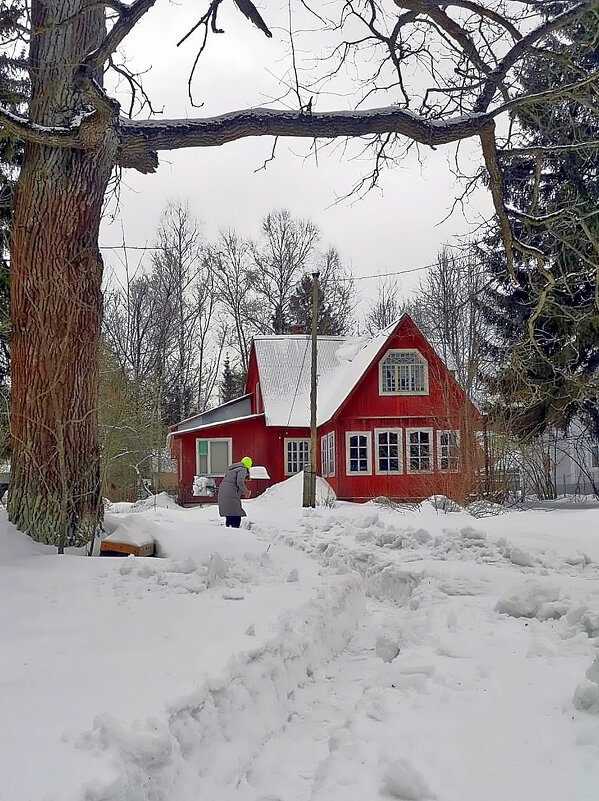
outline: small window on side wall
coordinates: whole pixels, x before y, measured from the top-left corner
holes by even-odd
[[[310,460],[310,440],[306,439],[284,439],[284,446],[285,470],[285,475],[293,475],[303,470]]]
[[[220,476],[225,474],[232,459],[232,440],[229,438],[219,438],[215,439],[196,439],[196,475],[204,476],[202,475]]]
[[[325,477],[335,476],[335,432],[330,432],[322,437],[321,442],[321,475]]]
[[[395,349],[387,351],[379,363],[379,395],[428,395],[428,363],[417,350]]]

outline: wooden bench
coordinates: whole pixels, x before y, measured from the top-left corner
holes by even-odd
[[[100,546],[100,556],[126,556],[131,555],[143,557],[144,556],[153,556],[155,552],[155,545],[153,542],[142,545],[137,545],[129,543],[122,543],[111,540],[102,540]]]

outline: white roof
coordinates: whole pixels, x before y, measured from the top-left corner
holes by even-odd
[[[310,425],[310,399],[311,337],[304,335],[284,336],[283,335],[256,337],[254,343],[260,380],[260,385],[267,426],[305,427]],[[319,336],[317,351],[317,426],[327,422],[347,398],[399,321],[397,321],[371,338],[356,338]]]

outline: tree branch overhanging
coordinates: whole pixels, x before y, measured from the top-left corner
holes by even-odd
[[[0,105],[0,130],[4,129],[10,136],[38,144],[52,147],[82,149],[84,146],[79,137],[79,125],[74,125],[68,128],[56,126],[50,127],[39,125],[26,118],[14,114]]]

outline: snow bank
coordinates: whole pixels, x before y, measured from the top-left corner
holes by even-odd
[[[207,521],[203,511],[159,508],[128,515],[111,515],[135,537],[141,532],[151,532],[164,558],[101,559],[71,555],[57,557],[53,548],[38,545],[0,520],[0,607],[12,612],[0,618],[3,657],[0,661],[0,685],[11,690],[3,695],[0,735],[0,798],[34,801],[79,801],[95,799],[172,799],[171,784],[178,782],[178,799],[219,796],[197,791],[203,779],[196,774],[200,768],[184,761],[188,751],[202,751],[202,770],[232,773],[267,733],[285,725],[283,708],[286,696],[322,663],[344,647],[363,611],[363,590],[357,575],[320,576],[318,565],[295,550],[258,540],[250,531],[233,531]],[[184,787],[184,773],[197,770],[190,789]],[[237,746],[226,746],[235,733],[240,738]],[[30,770],[31,753],[35,753],[35,771]],[[208,753],[212,747],[220,755],[213,759]]]
[[[273,506],[290,509],[301,509],[303,498],[303,471],[284,481],[270,487],[261,495],[252,502],[255,507]],[[334,504],[336,496],[332,488],[325,479],[316,475],[316,506],[330,506]]]
[[[110,542],[116,542],[141,547],[149,544],[153,544],[156,536],[158,536],[160,529],[150,520],[145,519],[139,515],[130,515],[120,520],[112,532],[105,537],[103,541]]]
[[[599,714],[599,650],[594,661],[590,667],[585,672],[586,679],[577,686],[573,699],[574,705],[579,710],[595,714]]]
[[[281,621],[280,633],[259,647],[231,659],[225,671],[205,683],[195,691],[173,702],[166,721],[150,719],[145,723],[124,728],[114,716],[102,715],[96,718],[92,731],[79,738],[77,746],[109,757],[112,771],[110,780],[96,781],[86,786],[84,794],[86,801],[170,801],[174,798],[218,798],[221,787],[237,784],[267,739],[284,728],[288,717],[288,697],[311,677],[315,670],[342,650],[353,633],[363,612],[363,598],[359,582],[355,576],[344,576],[333,579],[317,599]]]

